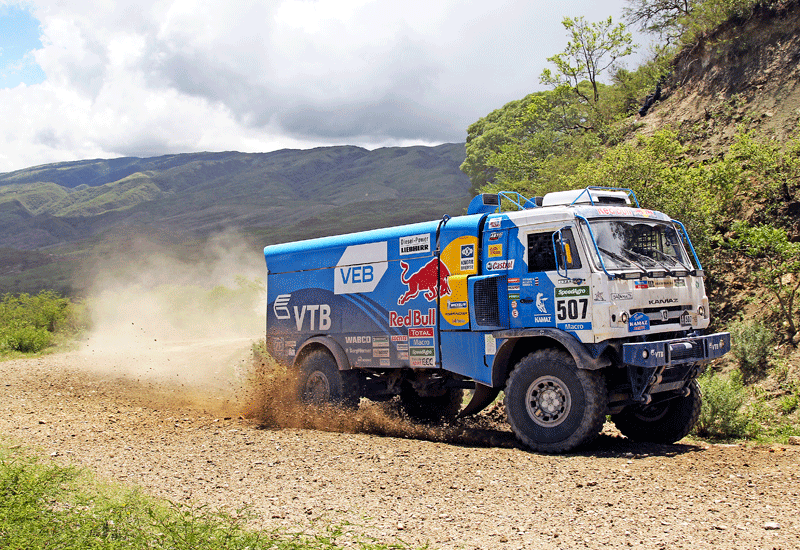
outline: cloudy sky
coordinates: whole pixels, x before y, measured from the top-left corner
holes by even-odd
[[[620,22],[625,0],[403,0],[239,0],[232,2],[193,0],[30,0],[19,2],[0,0],[0,173],[57,161],[126,156],[143,157],[182,152],[234,150],[252,152],[342,144],[373,147],[465,141],[467,125],[501,105],[542,88],[538,80],[548,57],[564,49],[568,40],[560,21],[566,16],[584,16],[591,22],[610,16]]]

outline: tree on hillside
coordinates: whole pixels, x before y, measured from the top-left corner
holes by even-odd
[[[688,16],[694,8],[698,0],[628,0],[628,6],[622,9],[626,21],[631,25],[638,25],[641,30],[658,35],[669,40],[680,34],[682,27],[682,19]]]
[[[599,77],[620,58],[631,54],[634,50],[632,35],[625,30],[625,26],[621,23],[614,26],[611,17],[601,22],[589,23],[582,17],[574,18],[566,17],[562,22],[570,37],[566,50],[546,59],[557,67],[555,74],[549,69],[545,69],[540,77],[540,82],[554,86],[555,88],[568,87],[582,100],[593,107],[600,100],[599,85]],[[590,91],[580,84],[588,82]]]

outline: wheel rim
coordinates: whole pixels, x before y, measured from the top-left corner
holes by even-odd
[[[303,389],[303,394],[306,401],[314,403],[322,403],[328,401],[330,398],[330,383],[327,376],[322,371],[315,371],[310,374],[305,383]]]
[[[637,410],[634,414],[635,418],[645,422],[655,422],[660,420],[665,416],[669,409],[669,402],[648,406]]]
[[[544,427],[553,427],[559,425],[568,417],[571,407],[571,394],[562,380],[552,376],[542,376],[534,381],[529,387],[526,394],[526,408],[531,419],[537,424]]]

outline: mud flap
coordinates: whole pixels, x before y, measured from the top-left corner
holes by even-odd
[[[476,382],[474,392],[471,400],[463,410],[459,413],[458,417],[464,417],[478,413],[492,403],[498,396],[502,388],[495,388]]]

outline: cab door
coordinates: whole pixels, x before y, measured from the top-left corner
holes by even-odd
[[[574,333],[583,330],[591,330],[592,313],[588,263],[583,256],[573,227],[538,227],[519,228],[517,239],[512,243],[509,237],[509,247],[513,247],[516,257],[522,260],[514,263],[508,274],[509,323],[512,328],[551,327]]]

